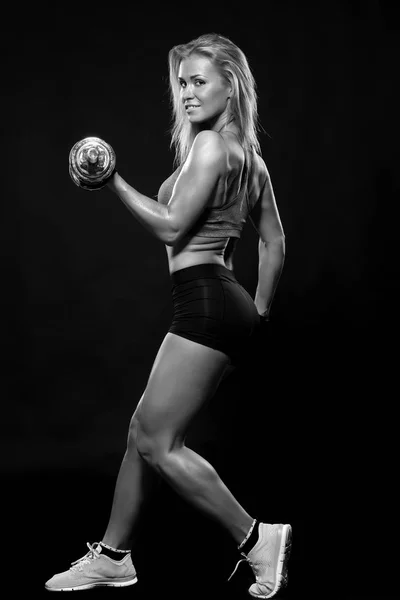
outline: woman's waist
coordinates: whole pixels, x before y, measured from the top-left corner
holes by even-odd
[[[172,287],[178,294],[186,291],[186,284],[203,286],[208,284],[213,285],[211,280],[222,280],[239,285],[233,272],[225,264],[204,262],[205,263],[195,263],[175,270],[170,274]]]
[[[187,247],[183,250],[177,252],[175,247],[168,247],[167,250],[169,269],[171,275],[175,272],[193,266],[204,264],[212,264],[221,266],[227,268],[224,255],[227,243],[226,239],[224,245],[219,247],[209,248]]]

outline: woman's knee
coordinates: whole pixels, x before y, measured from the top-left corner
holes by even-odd
[[[143,430],[139,423],[136,424],[136,449],[140,456],[148,463],[155,467],[162,467],[162,465],[167,459],[171,446],[169,442],[169,436],[152,434],[150,435]]]
[[[147,462],[154,464],[160,461],[164,453],[165,444],[162,443],[163,436],[155,434],[154,432],[149,433],[148,429],[142,423],[139,412],[135,411],[130,421],[128,433],[127,447],[128,451],[135,451]]]

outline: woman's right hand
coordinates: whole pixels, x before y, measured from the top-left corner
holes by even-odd
[[[112,192],[117,193],[117,190],[116,179],[120,177],[116,169],[115,169],[112,174],[110,178],[107,181],[106,185]]]

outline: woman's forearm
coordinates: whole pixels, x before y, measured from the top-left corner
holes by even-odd
[[[116,172],[107,185],[121,200],[139,222],[157,238],[167,245],[173,245],[175,234],[169,215],[168,207],[140,193],[131,186]]]
[[[283,268],[285,256],[285,237],[280,237],[271,242],[265,243],[260,240],[259,245],[259,256],[258,279],[258,283],[255,296],[255,304],[260,315],[268,316],[274,296]]]

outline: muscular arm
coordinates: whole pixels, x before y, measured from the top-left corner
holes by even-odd
[[[224,174],[227,162],[226,151],[222,138],[214,131],[202,131],[197,135],[183,168],[175,184],[171,198],[167,206],[163,205],[139,192],[130,186],[117,172],[108,184],[109,188],[116,193],[137,220],[156,237],[169,246],[174,246],[189,230],[193,225],[207,205],[211,194],[217,185],[220,177]]]
[[[268,172],[267,172],[265,181],[261,191],[260,198],[252,212],[251,216],[251,220],[259,235],[259,242],[258,249],[259,253],[258,282],[255,297],[255,304],[260,315],[268,316],[277,286],[282,272],[285,258],[285,238],[275,199],[271,182]]]

